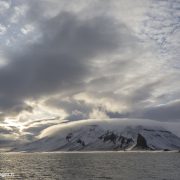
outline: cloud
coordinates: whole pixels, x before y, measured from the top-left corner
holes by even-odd
[[[8,0],[1,0],[0,3],[0,14],[2,14],[10,8],[10,1]]]
[[[9,127],[4,127],[6,126],[2,127],[4,126],[0,127],[0,133],[3,134],[11,134],[13,131],[13,129]]]
[[[169,126],[169,123],[165,123],[159,122],[153,120],[145,119],[140,119],[124,118],[120,119],[116,118],[118,119],[91,119],[76,121],[70,122],[63,124],[59,124],[51,126],[41,131],[41,132],[37,138],[52,137],[61,134],[61,135],[65,134],[69,134],[66,132],[69,132],[73,129],[77,130],[83,127],[91,125],[98,125],[104,129],[108,129],[106,130],[112,129],[116,130],[116,129],[120,130],[127,126],[130,127],[135,127],[140,126],[149,127],[153,129],[160,129],[169,127],[168,129],[172,132],[178,135],[179,133],[177,130],[174,126],[175,125]]]
[[[1,122],[5,121],[7,117],[11,117],[16,118],[16,123],[22,125],[20,129],[24,139],[32,139],[44,129],[54,124],[62,123],[63,118],[69,121],[74,121],[92,118],[132,118],[153,119],[159,121],[179,121],[179,115],[178,111],[180,94],[178,83],[180,78],[178,56],[179,38],[179,29],[178,12],[179,2],[176,0],[169,1],[139,0],[128,0],[125,2],[113,0],[109,1],[91,0],[77,0],[61,1],[57,0],[35,1],[16,0],[18,1],[0,1],[0,36],[1,40],[0,53],[0,112]],[[58,118],[57,123],[54,117]],[[131,14],[128,13],[130,8]]]
[[[14,127],[9,127],[4,124],[0,124],[0,148],[2,148],[12,146],[16,144],[16,143],[20,143],[18,142],[19,140],[18,141],[19,136],[18,129]]]
[[[2,35],[6,33],[6,27],[0,24],[0,35]]]
[[[153,107],[146,108],[143,113],[141,117],[144,118],[152,119],[162,121],[173,122],[171,121],[179,122],[180,120],[180,110],[179,112],[180,106],[180,100],[175,100],[175,101]]]
[[[41,38],[35,43],[29,45],[25,45],[22,50],[15,52],[8,52],[8,64],[1,69],[0,74],[0,82],[1,86],[0,91],[0,97],[1,101],[0,106],[3,111],[7,108],[21,107],[26,106],[23,100],[30,98],[36,98],[54,93],[65,91],[71,89],[75,90],[79,86],[83,87],[85,78],[89,76],[93,70],[93,64],[97,58],[100,58],[111,55],[116,52],[121,52],[126,50],[129,46],[130,42],[134,46],[136,38],[132,36],[130,31],[124,24],[116,22],[114,18],[109,16],[103,15],[87,19],[81,19],[78,14],[74,14],[67,12],[61,12],[60,14],[39,24],[39,28],[41,33]]]
[[[180,3],[178,0],[174,0],[170,1],[166,0],[161,1],[161,0],[155,1],[157,0],[152,0],[152,2],[148,12],[145,14],[147,14],[147,18],[144,22],[144,28],[142,31],[142,35],[146,35],[145,36],[148,41],[151,40],[157,45],[156,53],[158,53],[161,58],[162,59],[166,60],[168,64],[175,67],[179,67],[178,58],[179,60],[179,55],[178,51],[180,42],[179,41],[179,11]]]

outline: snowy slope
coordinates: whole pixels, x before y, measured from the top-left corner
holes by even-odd
[[[37,141],[27,144],[13,150],[20,151],[83,151],[110,150],[132,150],[136,149],[141,150],[141,149],[152,150],[165,150],[163,149],[173,150],[180,149],[180,138],[175,135],[171,132],[161,127],[156,124],[152,125],[152,123],[137,121],[135,123],[127,120],[115,121],[99,121],[84,120],[76,122],[71,122],[66,124],[62,124],[51,127],[43,131],[39,137]]]

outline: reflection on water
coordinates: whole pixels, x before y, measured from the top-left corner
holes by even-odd
[[[38,180],[81,180],[134,180],[138,179],[143,180],[150,180],[154,179],[161,180],[180,180],[180,153],[170,153],[166,152],[158,153],[149,153],[127,152],[122,153],[114,152],[105,153],[34,153],[30,154],[16,153],[11,154],[5,153],[0,153],[0,173],[14,173],[14,176],[0,177],[0,179],[9,179]]]

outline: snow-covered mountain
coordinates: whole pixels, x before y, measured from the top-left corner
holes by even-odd
[[[40,135],[37,140],[31,143],[26,144],[13,150],[18,151],[28,151],[32,152],[37,151],[87,151],[116,150],[114,151],[123,150],[175,150],[180,149],[180,138],[175,135],[171,132],[162,127],[158,126],[156,124],[152,125],[153,123],[137,121],[136,122],[125,120],[118,121],[118,120],[111,121],[85,120],[81,120],[83,121],[73,122],[53,126],[44,130]]]

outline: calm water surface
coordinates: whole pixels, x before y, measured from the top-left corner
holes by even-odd
[[[111,152],[101,153],[96,153],[31,153],[12,153],[14,154],[2,153],[0,155],[0,173],[14,173],[14,177],[0,177],[0,179],[12,179],[35,180],[92,180],[180,180],[180,153],[173,153],[167,152],[157,153],[143,152],[145,153],[131,152]]]

